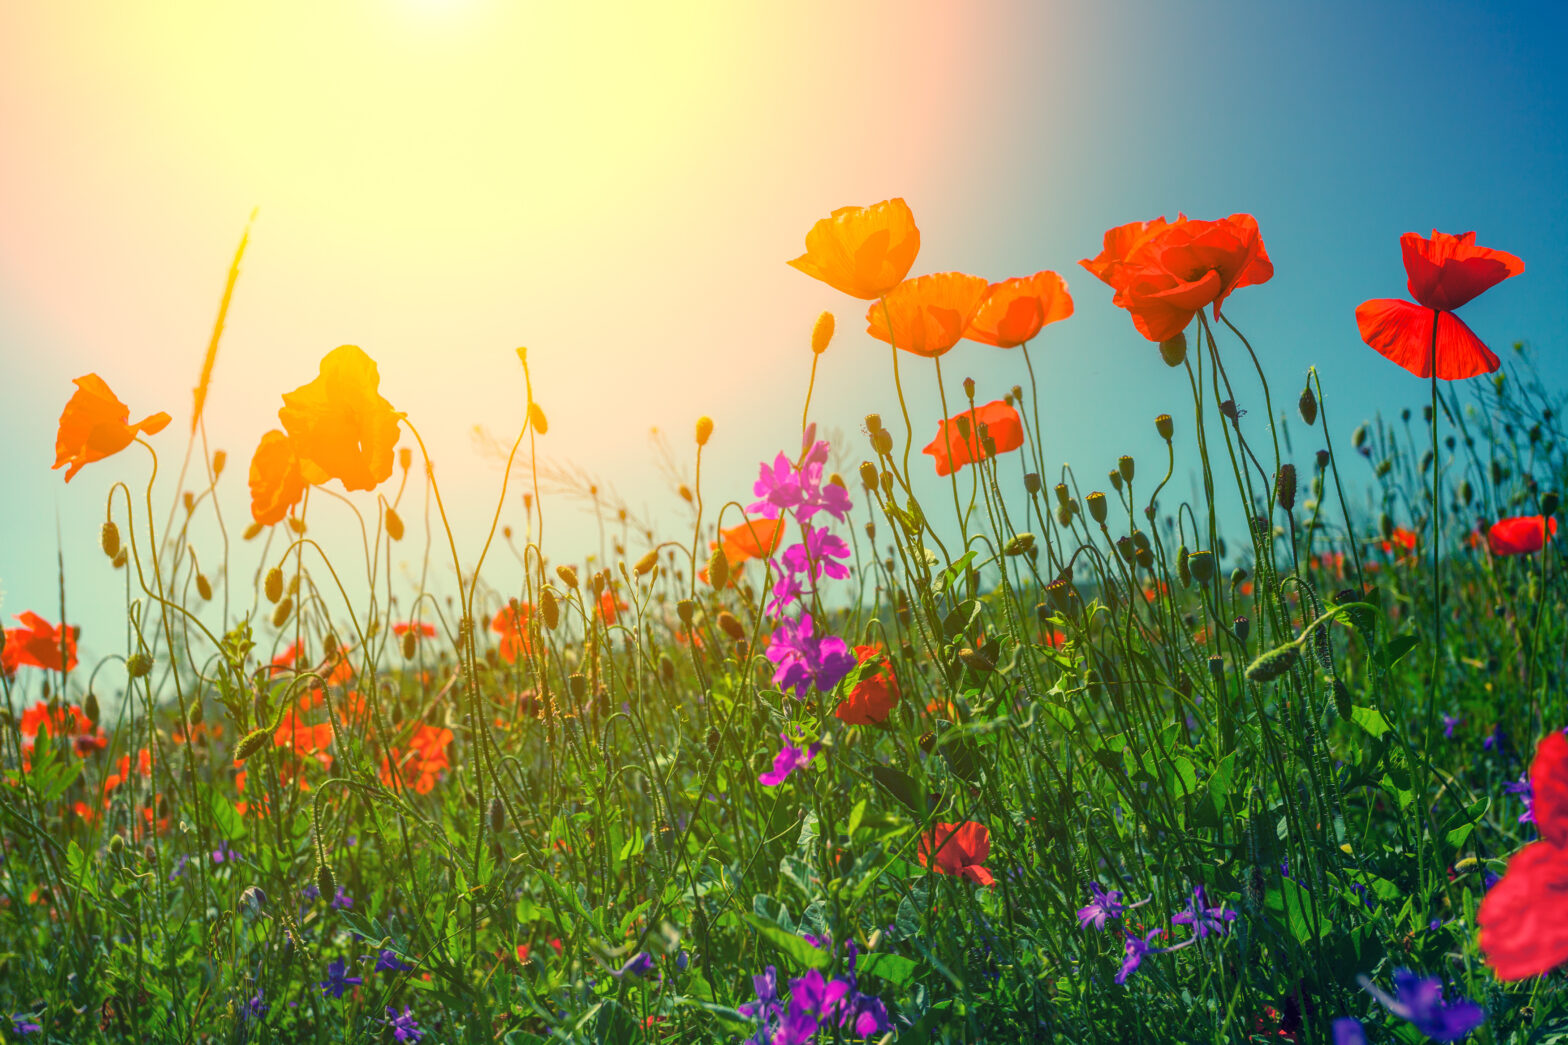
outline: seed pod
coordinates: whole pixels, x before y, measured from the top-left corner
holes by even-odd
[[[251,732],[241,739],[234,751],[234,759],[241,761],[247,759],[261,749],[268,741],[272,732],[266,728],[261,728]]]
[[[581,701],[585,696],[587,692],[587,677],[580,673],[572,673],[568,678],[569,689],[572,696],[575,700]]]
[[[1026,473],[1024,477],[1024,484],[1027,493],[1032,496],[1038,493],[1041,488],[1041,479],[1038,473],[1030,471]]]
[[[1135,549],[1130,538],[1125,535],[1116,539],[1116,548],[1118,553],[1126,562],[1130,563],[1134,560],[1135,554]]]
[[[1247,680],[1261,684],[1272,682],[1283,675],[1299,660],[1299,648],[1292,643],[1281,646],[1262,654],[1250,664],[1245,673]]]
[[[1054,488],[1055,495],[1059,504],[1065,505],[1071,503],[1071,495],[1069,487],[1064,483],[1058,483]]]
[[[814,324],[811,335],[811,346],[813,353],[819,355],[824,352],[830,343],[835,331],[835,320],[832,312],[824,311],[819,314]]]
[[[1548,491],[1541,496],[1540,505],[1542,514],[1548,516],[1555,515],[1560,505],[1560,495],[1555,491]]]
[[[213,596],[213,590],[210,582],[206,576],[202,574],[198,574],[195,581],[198,594],[203,601],[210,601]]]
[[[1152,550],[1147,547],[1136,547],[1135,556],[1138,567],[1148,570],[1152,570],[1154,563],[1154,556]]]
[[[501,833],[505,825],[505,808],[499,797],[493,797],[489,806],[489,820],[492,833],[497,834]]]
[[[1173,337],[1165,340],[1160,343],[1159,349],[1161,357],[1168,367],[1174,368],[1182,365],[1185,360],[1187,351],[1187,341],[1184,331],[1178,333]]]
[[[1233,622],[1233,630],[1240,641],[1245,642],[1250,632],[1250,619],[1245,616],[1237,616]]]
[[[1134,460],[1131,456],[1123,455],[1118,458],[1118,470],[1123,479],[1128,482],[1132,482],[1135,472],[1135,465]]]
[[[1276,500],[1288,513],[1294,509],[1297,489],[1297,476],[1294,464],[1287,463],[1282,465],[1276,475]]]
[[[287,521],[290,528],[296,535],[303,535],[306,531],[306,527],[303,519],[295,516],[289,516]]]
[[[887,429],[883,428],[872,434],[872,442],[873,448],[879,455],[884,456],[890,455],[894,447],[893,436]]]
[[[1104,524],[1107,517],[1107,506],[1106,495],[1101,491],[1092,491],[1085,499],[1092,519],[1098,524]]]
[[[1173,438],[1173,420],[1169,414],[1162,414],[1157,416],[1155,421],[1157,432],[1161,438],[1168,442]]]
[[[859,475],[864,488],[869,492],[875,492],[878,482],[878,474],[875,466],[870,461],[863,461],[859,467]]]
[[[673,682],[675,677],[675,666],[672,658],[666,653],[660,653],[659,672],[661,680],[667,685]]]
[[[324,861],[316,868],[316,883],[321,896],[325,899],[330,899],[335,896],[336,886],[334,874],[329,864]]]
[[[529,423],[536,433],[540,435],[546,434],[548,430],[548,420],[541,407],[536,402],[530,402],[528,408]]]
[[[677,615],[680,621],[688,627],[692,626],[696,607],[696,603],[691,599],[682,599],[677,604]]]
[[[1188,561],[1188,567],[1192,577],[1201,584],[1207,584],[1212,580],[1214,573],[1214,554],[1206,549],[1190,553]]]
[[[129,657],[126,662],[127,675],[131,679],[138,679],[146,676],[152,672],[152,658],[144,652],[137,652]]]
[[[101,529],[101,546],[106,556],[113,560],[119,553],[121,547],[120,536],[117,525],[111,520],[104,523]]]
[[[1352,444],[1353,448],[1360,450],[1366,443],[1368,436],[1367,426],[1364,422],[1354,430],[1352,436]]]
[[[1074,516],[1070,503],[1064,503],[1057,506],[1056,515],[1059,524],[1064,527],[1071,526]]]
[[[730,578],[729,565],[728,560],[721,546],[716,546],[710,555],[708,563],[708,581],[716,590],[721,590],[728,585]]]
[[[711,437],[713,431],[714,423],[710,417],[703,415],[696,421],[695,432],[696,442],[699,447],[705,446]]]
[[[638,560],[634,566],[634,574],[640,577],[645,575],[655,568],[658,562],[659,549],[652,549]]]
[[[405,473],[410,469],[412,462],[412,450],[408,447],[404,447],[399,450],[398,457],[399,466]]]
[[[271,619],[274,627],[281,628],[287,621],[293,609],[293,598],[285,596],[276,606]]]
[[[280,568],[274,567],[266,574],[264,584],[264,593],[269,603],[275,604],[283,597],[283,576]]]
[[[393,541],[400,541],[404,538],[405,530],[403,522],[397,512],[389,506],[385,513],[385,523],[388,536]]]
[[[539,604],[544,623],[549,630],[554,631],[558,625],[560,616],[559,605],[552,588],[546,587],[541,590]]]
[[[732,640],[739,640],[745,637],[745,629],[739,620],[732,614],[727,611],[723,611],[718,615],[717,622],[720,629]]]
[[[1004,550],[1004,554],[1008,556],[1017,556],[1026,554],[1035,547],[1035,537],[1033,533],[1025,532],[1016,535],[1009,541]]]

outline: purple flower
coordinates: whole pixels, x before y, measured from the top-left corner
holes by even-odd
[[[1283,878],[1290,878],[1290,871],[1288,857],[1280,862],[1280,872]]]
[[[1362,883],[1352,883],[1350,887],[1352,891],[1358,894],[1367,908],[1371,909],[1375,909],[1376,903],[1374,899],[1369,893],[1368,887]]]
[[[327,972],[327,979],[319,982],[324,995],[330,994],[333,998],[340,998],[347,987],[361,985],[363,981],[362,977],[346,975],[347,967],[343,959],[339,958],[330,963]]]
[[[655,971],[656,967],[653,957],[647,952],[638,952],[624,963],[614,974],[618,978],[632,975],[643,978],[650,977]]]
[[[808,765],[820,753],[821,743],[813,743],[804,750],[793,745],[788,735],[780,733],[783,744],[781,749],[775,756],[772,769],[759,775],[759,783],[769,787],[781,785],[795,770]]]
[[[778,518],[782,510],[793,509],[802,502],[800,481],[790,460],[782,452],[777,455],[772,466],[764,463],[760,467],[759,478],[754,485],[754,493],[761,499],[746,507],[747,513],[759,513],[770,519]]]
[[[813,684],[821,692],[830,692],[859,662],[841,638],[829,636],[820,639],[813,637],[813,622],[809,613],[802,613],[798,622],[783,621],[774,630],[765,656],[777,666],[772,681],[782,690],[793,690],[797,699],[803,699],[806,689]]]
[[[765,1010],[778,1005],[776,966],[769,965],[763,973],[754,975],[753,981],[756,1000],[739,1006],[737,1011],[746,1016],[758,1016]]]
[[[1229,929],[1226,923],[1237,918],[1236,912],[1224,909],[1223,905],[1209,907],[1203,885],[1199,885],[1193,889],[1191,901],[1188,908],[1172,917],[1172,923],[1189,925],[1195,933],[1197,938],[1204,938],[1212,932],[1223,935]]]
[[[689,957],[687,952],[682,948],[676,955],[675,963],[678,970],[683,972],[687,969],[689,962]]]
[[[237,855],[226,840],[220,841],[219,847],[211,853],[211,858],[215,864],[221,864],[239,859]]]
[[[759,477],[753,489],[759,500],[746,508],[748,512],[760,513],[768,518],[778,518],[782,511],[792,511],[800,522],[806,522],[819,511],[825,511],[840,521],[845,521],[852,506],[847,489],[832,482],[823,483],[823,474],[829,454],[829,443],[814,439],[815,425],[807,429],[803,444],[804,452],[798,469],[783,453],[778,454],[771,465],[763,463],[759,469]]]
[[[804,591],[803,587],[794,575],[785,572],[775,583],[771,590],[772,598],[765,608],[766,614],[771,618],[777,620],[784,618],[787,611],[798,602]]]
[[[414,966],[401,961],[396,952],[390,949],[381,949],[378,955],[372,971],[377,972],[397,972],[413,970]]]
[[[1489,891],[1501,878],[1489,869],[1483,869],[1483,891]]]
[[[1479,1005],[1467,999],[1461,998],[1451,1003],[1444,1002],[1442,985],[1437,978],[1422,978],[1410,970],[1401,968],[1394,972],[1395,996],[1391,997],[1364,975],[1357,977],[1362,986],[1394,1014],[1412,1023],[1418,1031],[1439,1042],[1451,1042],[1463,1037],[1485,1021],[1485,1012]]]
[[[1518,817],[1518,823],[1536,823],[1533,811],[1533,789],[1527,773],[1521,775],[1518,781],[1506,784],[1504,790],[1508,793],[1520,796],[1524,805],[1524,810]]]
[[[1122,902],[1122,892],[1117,890],[1106,891],[1097,881],[1090,881],[1089,886],[1091,894],[1090,903],[1078,909],[1077,915],[1081,928],[1088,928],[1092,925],[1096,930],[1103,930],[1108,920],[1119,918],[1126,909],[1126,904]]]
[[[1446,739],[1452,739],[1454,728],[1463,720],[1459,717],[1452,716],[1446,713],[1442,713],[1443,729],[1443,733]]]
[[[1150,942],[1154,937],[1164,933],[1164,929],[1152,929],[1142,938],[1129,932],[1124,941],[1125,955],[1123,963],[1115,978],[1115,983],[1122,985],[1132,973],[1138,969],[1144,956],[1150,953],[1160,953],[1159,949],[1150,947]]]
[[[302,899],[306,902],[313,902],[320,897],[320,891],[318,886],[313,883],[306,886],[301,892]]]
[[[338,886],[336,890],[336,894],[331,902],[330,907],[334,909],[348,909],[353,907],[353,900],[345,891],[342,886]]]
[[[169,875],[169,881],[174,881],[182,875],[189,860],[189,855],[181,855],[176,861]]]
[[[380,1021],[384,1026],[392,1029],[394,1040],[401,1042],[417,1042],[422,1038],[424,1033],[419,1027],[417,1021],[411,1012],[410,1007],[405,1005],[400,1016],[392,1005],[386,1008],[387,1018]]]
[[[850,548],[843,539],[822,529],[805,526],[805,543],[798,543],[786,549],[782,556],[784,567],[791,574],[805,574],[808,580],[815,581],[824,575],[831,579],[843,579],[849,576],[848,566],[834,560],[847,559],[851,556]]]
[[[256,994],[247,1001],[241,1012],[242,1020],[247,1023],[253,1020],[259,1020],[265,1017],[271,1007],[265,1002],[262,990],[258,988]]]
[[[1507,737],[1500,725],[1494,725],[1492,732],[1487,735],[1483,740],[1483,749],[1490,751],[1496,747],[1499,751],[1506,745]]]
[[[20,1014],[16,1014],[11,1017],[13,1025],[13,1034],[19,1036],[27,1035],[41,1031],[41,1025],[31,1022],[29,1017]]]
[[[1360,1021],[1352,1017],[1342,1017],[1335,1020],[1332,1025],[1333,1045],[1367,1045],[1367,1040],[1363,1026]]]

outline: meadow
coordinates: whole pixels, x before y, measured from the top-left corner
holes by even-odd
[[[222,315],[187,420],[120,402],[109,365],[63,391],[55,465],[80,484],[111,454],[141,454],[147,486],[108,485],[100,550],[66,549],[73,572],[119,571],[126,626],[123,653],[82,664],[66,606],[27,606],[4,633],[0,901],[0,1037],[31,1042],[1291,1042],[1568,1041],[1568,738],[1563,683],[1568,591],[1554,540],[1568,463],[1559,392],[1542,386],[1524,345],[1497,355],[1454,312],[1525,268],[1517,257],[1444,232],[1388,244],[1388,291],[1405,275],[1412,300],[1370,299],[1356,311],[1370,373],[1428,396],[1426,408],[1361,422],[1335,415],[1334,377],[1268,354],[1269,333],[1233,326],[1223,306],[1275,273],[1252,216],[1142,221],[1112,229],[1075,279],[1077,301],[1122,307],[1147,345],[1126,366],[1161,372],[1171,413],[1106,422],[1153,427],[1167,455],[1059,465],[1040,434],[1050,378],[1039,347],[1071,342],[1074,296],[1051,270],[997,282],[952,271],[921,275],[916,219],[899,198],[822,218],[781,278],[825,281],[885,351],[891,383],[938,382],[946,416],[813,417],[817,361],[838,346],[826,312],[778,369],[804,390],[800,429],[781,432],[751,491],[703,486],[703,447],[726,436],[704,417],[674,453],[692,474],[655,527],[604,506],[605,553],[581,562],[552,556],[538,463],[548,457],[548,390],[533,388],[525,349],[482,381],[515,381],[525,408],[487,533],[454,534],[416,419],[382,398],[373,355],[345,344],[289,391],[247,464],[208,447],[202,420]],[[995,388],[942,376],[948,353],[1003,353],[1017,383]],[[353,518],[362,540],[324,547],[312,534],[319,516]],[[179,474],[173,504],[153,502],[158,472]],[[416,587],[393,575],[393,555],[423,563]],[[520,588],[492,584],[501,559],[523,571]]]

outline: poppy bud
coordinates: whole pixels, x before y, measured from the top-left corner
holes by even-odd
[[[1024,401],[1024,394],[1020,385],[1013,385],[1011,392],[1013,397],[1021,407]]]
[[[1249,574],[1246,569],[1238,567],[1231,572],[1229,583],[1232,588],[1236,587],[1246,580]]]
[[[894,488],[895,478],[890,471],[884,470],[880,476],[880,484],[885,497],[891,498]]]
[[[577,590],[579,583],[578,575],[573,567],[564,565],[557,567],[556,571],[559,578],[572,590]]]
[[[659,665],[659,674],[661,679],[665,684],[669,684],[673,682],[675,675],[675,666],[673,660],[666,653],[661,653]]]
[[[499,797],[493,797],[489,806],[489,819],[492,833],[499,834],[505,826],[505,808]]]
[[[1147,570],[1152,570],[1154,563],[1154,558],[1152,550],[1147,547],[1137,547],[1135,554],[1135,558],[1138,566]]]
[[[412,628],[404,633],[401,640],[401,651],[404,658],[408,660],[412,660],[416,651],[416,641],[415,630]]]
[[[1134,460],[1131,456],[1123,455],[1118,458],[1118,470],[1123,479],[1129,483],[1133,480],[1135,472],[1135,465]]]
[[[1193,578],[1190,568],[1190,553],[1184,544],[1179,547],[1177,557],[1177,572],[1178,578],[1184,587],[1190,586]]]
[[[193,510],[194,504],[194,494],[190,491],[184,491],[182,495],[182,503],[186,512],[189,513]]]
[[[1261,654],[1246,670],[1245,675],[1248,680],[1260,684],[1272,682],[1287,672],[1299,659],[1299,649],[1293,642]]]
[[[569,689],[573,698],[580,701],[586,696],[587,690],[587,679],[582,673],[571,673],[568,678]]]
[[[89,691],[84,699],[83,710],[89,722],[95,725],[98,723],[100,710],[99,702],[95,692]]]
[[[129,678],[136,679],[147,676],[152,670],[152,660],[150,656],[142,651],[130,656],[126,662],[127,673]]]
[[[1557,511],[1560,505],[1560,495],[1555,491],[1548,491],[1541,496],[1540,506],[1542,514],[1548,516],[1554,515]]]
[[[874,520],[868,520],[864,527],[868,540],[875,541],[876,535],[876,526]]]
[[[1326,468],[1331,459],[1330,454],[1325,450],[1318,450],[1315,456],[1315,462],[1317,470],[1321,472]]]
[[[1385,512],[1380,515],[1379,526],[1381,535],[1384,540],[1391,540],[1394,529],[1394,523],[1388,513]]]
[[[113,834],[108,843],[108,851],[111,856],[118,857],[123,853],[126,844],[123,836],[119,834]]]
[[[535,432],[540,435],[546,434],[548,430],[548,423],[547,418],[541,407],[535,402],[530,401],[528,405],[528,420]]]
[[[204,709],[203,705],[199,700],[193,703],[189,713],[189,722],[192,727],[200,725],[204,719]]]
[[[197,574],[195,581],[199,596],[204,601],[211,601],[213,594],[213,590],[210,582],[206,576],[202,574]]]
[[[254,754],[266,744],[270,737],[270,729],[262,728],[253,731],[245,736],[234,749],[234,760],[242,761]]]
[[[306,527],[303,519],[295,516],[290,516],[287,521],[290,528],[296,535],[303,535],[306,531]]]
[[[225,450],[219,449],[212,454],[211,465],[214,479],[218,478],[222,473],[226,464],[227,456]]]
[[[1070,527],[1074,518],[1074,514],[1069,503],[1058,504],[1056,515],[1059,524],[1063,527]]]
[[[983,654],[971,648],[966,647],[959,650],[958,656],[964,666],[978,673],[989,673],[995,670],[995,664]]]
[[[1160,343],[1159,349],[1161,357],[1168,367],[1176,368],[1182,365],[1185,360],[1187,349],[1187,340],[1184,331],[1178,333],[1173,337],[1165,340]]]
[[[261,533],[264,528],[262,524],[257,522],[251,522],[242,533],[242,540],[248,541],[253,539]]]
[[[729,583],[729,562],[721,546],[716,546],[711,553],[708,563],[708,581],[716,589],[722,590]]]
[[[643,576],[652,571],[657,564],[658,560],[658,549],[656,548],[648,552],[638,560],[634,567],[634,572],[638,577]]]
[[[399,465],[402,471],[406,472],[410,469],[412,461],[412,452],[410,448],[404,447],[399,450],[398,457]]]
[[[680,621],[688,627],[692,626],[696,607],[696,603],[690,599],[682,599],[677,604],[677,615]]]
[[[333,897],[335,893],[335,878],[331,868],[324,860],[316,869],[316,882],[318,890],[323,898]]]
[[[1276,498],[1279,504],[1288,512],[1292,511],[1295,505],[1297,482],[1296,468],[1293,464],[1287,463],[1282,465],[1276,476]]]
[[[540,610],[546,626],[549,630],[555,630],[559,622],[559,606],[552,588],[546,587],[541,590],[539,602]]]
[[[862,483],[868,492],[874,491],[877,487],[878,477],[876,467],[868,461],[864,461],[859,468],[859,472]]]
[[[283,578],[281,569],[274,567],[267,572],[264,582],[264,593],[269,602],[276,604],[283,594]]]
[[[1214,572],[1214,563],[1213,552],[1206,550],[1200,550],[1190,554],[1188,561],[1188,567],[1192,577],[1201,584],[1207,584],[1212,580]]]
[[[271,619],[274,627],[280,628],[285,624],[289,617],[293,607],[292,597],[285,596],[276,606]]]
[[[1363,423],[1354,430],[1352,436],[1352,446],[1356,449],[1361,449],[1367,441],[1368,433],[1366,424]]]
[[[590,585],[595,596],[600,596],[609,580],[608,571],[595,571],[590,578]]]
[[[745,637],[745,631],[744,627],[735,616],[727,611],[723,611],[718,615],[717,624],[724,633],[733,640],[738,640]]]
[[[1298,408],[1303,421],[1309,426],[1314,425],[1318,412],[1318,405],[1310,383],[1303,390],[1298,401]]]
[[[101,546],[106,556],[112,560],[117,556],[121,548],[119,531],[116,524],[112,521],[106,521],[101,528]]]
[[[1026,555],[1035,545],[1035,537],[1033,533],[1025,532],[1016,535],[1009,541],[1004,550],[1004,554],[1010,556]]]
[[[695,430],[696,442],[699,447],[705,446],[713,433],[713,420],[706,415],[702,415],[696,422]]]
[[[832,312],[824,311],[819,314],[814,324],[811,335],[811,347],[814,354],[821,355],[829,345],[835,331],[835,320]]]
[[[1155,420],[1157,432],[1161,438],[1168,442],[1173,438],[1173,420],[1169,414],[1160,414]]]
[[[893,438],[891,432],[884,428],[873,433],[872,440],[874,450],[880,455],[886,456],[891,454],[894,446]]]
[[[1041,480],[1039,474],[1031,471],[1024,474],[1024,485],[1027,493],[1032,496],[1037,494],[1041,488]]]
[[[971,400],[974,398],[975,388],[975,383],[972,378],[966,377],[963,381],[963,386],[966,397]]]
[[[389,506],[385,513],[385,523],[388,536],[392,541],[401,541],[405,533],[405,528],[403,522],[397,512]]]

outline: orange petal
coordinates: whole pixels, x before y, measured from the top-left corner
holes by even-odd
[[[1410,302],[1393,299],[1375,299],[1363,303],[1356,310],[1357,323],[1364,341],[1380,353],[1418,377],[1431,378],[1434,351],[1433,332],[1434,317],[1437,325],[1435,348],[1437,377],[1444,380],[1460,380],[1495,371],[1500,367],[1500,360],[1464,323],[1451,313],[1435,311]]]

